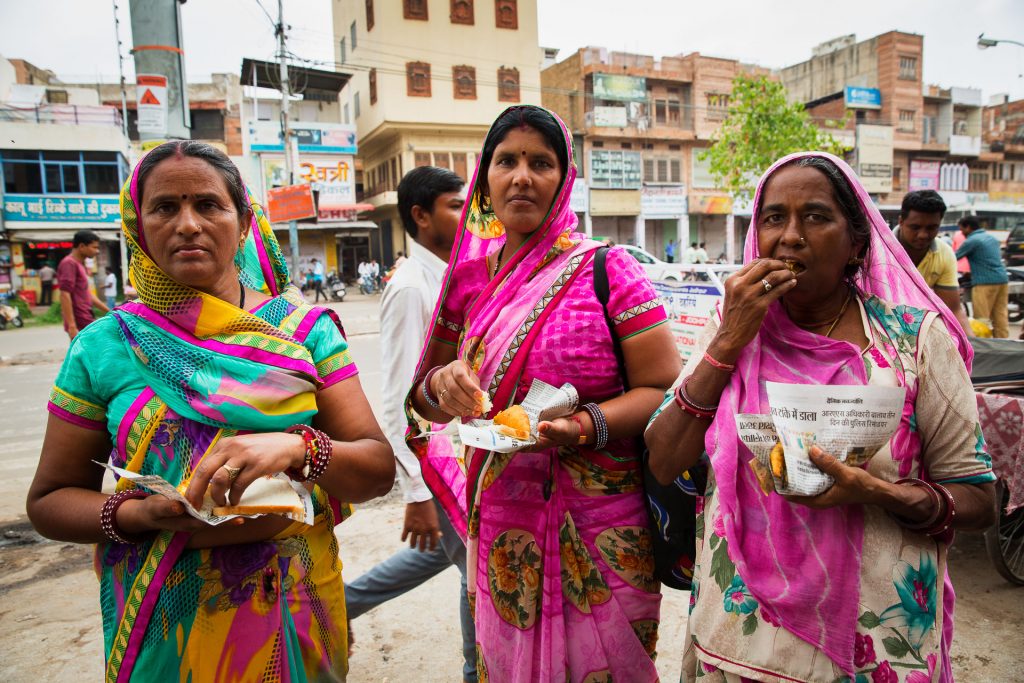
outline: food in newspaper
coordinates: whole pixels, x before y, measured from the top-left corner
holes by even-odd
[[[287,480],[266,476],[255,480],[247,487],[236,505],[216,506],[212,509],[213,514],[218,516],[231,515],[281,515],[294,519],[302,519],[303,513],[302,502],[296,492]]]
[[[781,442],[776,442],[769,455],[770,465],[770,470],[773,477],[778,481],[782,488],[788,488],[788,480],[784,449]]]
[[[524,408],[520,405],[514,405],[502,411],[495,416],[493,421],[500,431],[507,435],[524,441],[529,439],[531,434],[531,426],[530,419]]]
[[[749,464],[754,473],[762,492],[767,495],[775,491],[775,483],[770,469],[766,466],[756,457],[750,460]]]

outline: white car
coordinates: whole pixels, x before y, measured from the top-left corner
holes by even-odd
[[[698,274],[706,274],[708,278],[700,278],[712,281],[721,287],[721,281],[730,273],[740,269],[735,265],[713,264],[694,264],[668,263],[657,258],[645,250],[633,245],[623,244],[622,247],[641,264],[649,279],[653,281],[662,280],[682,281],[687,280],[696,280]]]

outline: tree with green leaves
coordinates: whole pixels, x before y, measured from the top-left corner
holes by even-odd
[[[841,157],[848,149],[830,134],[814,125],[802,104],[788,102],[783,84],[764,76],[749,76],[742,74],[734,78],[728,115],[715,135],[713,145],[699,156],[703,160],[710,160],[710,170],[718,187],[729,192],[736,200],[750,199],[757,178],[777,159],[791,153],[810,150],[825,151]],[[841,127],[846,121],[826,122],[830,127]]]

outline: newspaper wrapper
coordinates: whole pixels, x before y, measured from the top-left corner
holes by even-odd
[[[531,427],[529,439],[524,440],[505,434],[490,420],[474,420],[466,424],[455,422],[451,423],[443,430],[425,434],[430,437],[442,436],[451,438],[457,435],[459,442],[468,447],[503,453],[510,453],[535,444],[538,437],[538,423],[570,415],[575,411],[579,400],[578,392],[572,385],[567,383],[558,388],[539,380],[534,380],[521,405],[529,418]],[[461,449],[455,448],[453,453],[461,453]]]
[[[787,495],[815,496],[832,487],[833,479],[819,470],[809,459],[808,450],[815,445],[850,466],[863,466],[888,442],[900,423],[905,395],[904,387],[803,385],[766,382],[770,415],[742,414],[735,416],[739,437],[756,458],[750,463],[764,490]],[[774,465],[771,451],[780,442],[783,453],[776,452]]]
[[[236,517],[253,518],[265,516],[265,514],[249,515],[215,515],[212,510],[216,506],[209,496],[205,497],[201,508],[197,509],[178,491],[176,487],[158,475],[143,475],[108,464],[97,462],[102,466],[146,489],[182,504],[188,514],[215,527]],[[303,507],[303,516],[282,514],[276,515],[312,526],[315,519],[311,495],[302,485],[292,480],[283,473],[278,473],[272,478],[285,480],[296,494],[295,503]],[[245,497],[243,492],[242,503]]]

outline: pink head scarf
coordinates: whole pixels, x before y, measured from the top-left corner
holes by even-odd
[[[852,505],[817,511],[791,502],[778,495],[764,496],[747,462],[753,455],[739,442],[734,417],[740,413],[768,413],[764,385],[766,381],[806,384],[864,385],[868,383],[860,350],[852,344],[809,333],[793,324],[779,302],[770,308],[759,333],[741,354],[733,378],[723,393],[717,415],[706,435],[705,445],[715,471],[719,504],[729,542],[729,555],[753,596],[788,630],[823,651],[839,667],[852,674],[864,530],[862,507]],[[871,227],[865,264],[852,281],[862,296],[875,296],[883,300],[938,312],[969,368],[973,351],[953,314],[928,287],[850,167],[844,161],[826,153],[808,152],[785,156],[770,167],[761,178],[754,199],[754,209],[744,251],[744,263],[758,257],[757,225],[765,184],[779,168],[808,157],[821,157],[836,165],[853,191]],[[892,444],[905,437],[898,432]]]

